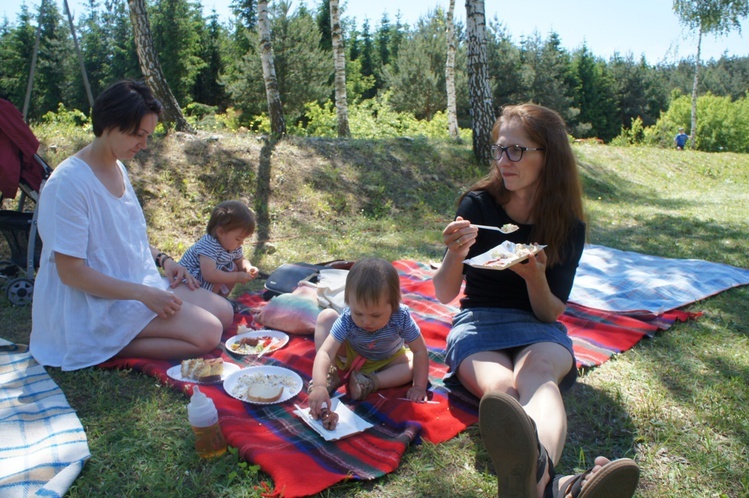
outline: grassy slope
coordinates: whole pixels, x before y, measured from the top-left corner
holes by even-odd
[[[286,261],[315,261],[376,255],[391,259],[438,260],[442,252],[440,232],[453,213],[456,195],[483,170],[472,165],[469,148],[422,140],[350,141],[291,139],[273,145],[249,134],[198,138],[178,134],[156,139],[147,153],[129,165],[131,177],[142,200],[155,244],[177,256],[202,232],[211,207],[218,200],[246,196],[257,210],[261,224],[247,254],[262,270],[269,271]],[[678,325],[584,375],[565,398],[569,413],[569,438],[559,469],[564,472],[583,469],[597,454],[635,457],[644,468],[638,496],[748,496],[749,422],[745,414],[749,396],[748,289],[734,289],[687,308],[705,313],[699,320]],[[746,207],[749,203],[749,156],[586,145],[576,146],[585,185],[591,242],[668,257],[696,258],[748,267]],[[88,370],[67,373],[52,369],[50,375],[61,385],[86,428],[93,457],[71,489],[70,496],[101,495],[104,491],[125,496],[259,496],[258,484],[269,477],[229,455],[204,463],[194,453],[182,396],[137,373]],[[439,447],[425,444],[408,449],[399,471],[371,483],[347,483],[332,488],[323,496],[488,496],[497,491],[488,460],[474,427]],[[85,132],[60,134],[55,130],[35,130],[44,143],[42,154],[53,165],[86,142]],[[15,308],[0,300],[0,336],[23,343],[28,340],[31,310]]]

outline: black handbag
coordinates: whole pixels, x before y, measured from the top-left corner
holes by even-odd
[[[298,287],[301,282],[305,282],[317,283],[320,269],[349,269],[354,263],[350,261],[336,260],[328,262],[316,264],[302,263],[284,263],[269,275],[264,286],[265,290],[263,294],[263,299],[267,301],[276,296],[285,293],[289,293]]]

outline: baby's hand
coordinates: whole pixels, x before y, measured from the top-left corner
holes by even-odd
[[[246,283],[253,279],[254,278],[250,273],[243,271],[239,271],[236,278],[238,283]]]
[[[408,391],[406,396],[410,401],[420,403],[427,401],[427,393],[425,389],[421,387],[412,386]]]
[[[259,274],[259,270],[257,267],[251,266],[248,272],[249,272],[251,279],[253,279],[257,278]]]
[[[314,420],[320,419],[323,414],[323,409],[327,410],[327,407],[331,406],[331,402],[330,397],[325,386],[322,385],[313,387],[309,393],[308,402],[310,410],[310,414]]]

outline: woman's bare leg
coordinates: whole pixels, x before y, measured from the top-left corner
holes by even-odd
[[[230,303],[225,299],[204,289],[191,290],[184,284],[174,289],[174,293],[182,300],[182,306],[176,314],[168,318],[155,317],[134,340],[117,354],[121,357],[144,357],[162,359],[182,359],[200,356],[209,352],[219,344],[223,331],[233,323],[233,311]]]

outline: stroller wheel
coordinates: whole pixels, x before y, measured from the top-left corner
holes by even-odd
[[[6,295],[8,299],[13,305],[20,306],[28,305],[32,301],[33,293],[33,281],[27,278],[18,278],[11,280],[6,288]]]

